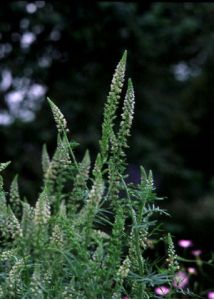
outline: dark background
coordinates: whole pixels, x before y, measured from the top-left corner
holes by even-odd
[[[128,59],[127,74],[133,79],[136,95],[135,118],[128,153],[130,175],[132,180],[137,180],[139,172],[138,164],[143,164],[146,169],[153,169],[158,194],[167,197],[161,206],[168,208],[173,217],[165,221],[166,227],[179,238],[192,238],[196,246],[206,251],[214,249],[214,185],[213,162],[214,148],[213,144],[214,100],[214,3],[159,3],[143,4],[119,2],[94,2],[89,3],[70,1],[0,1],[0,159],[3,162],[11,159],[12,164],[5,172],[5,185],[7,189],[13,177],[18,172],[22,196],[28,197],[29,201],[34,202],[37,196],[41,182],[41,151],[43,143],[47,143],[51,155],[55,146],[56,131],[50,110],[44,98],[48,95],[61,109],[68,120],[72,137],[82,145],[76,151],[77,157],[81,158],[86,148],[89,148],[93,158],[98,148],[103,109],[114,69],[124,50],[128,49]]]

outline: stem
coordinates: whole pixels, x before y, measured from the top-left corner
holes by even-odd
[[[195,264],[196,260],[192,260],[181,258],[183,257],[178,256],[178,258],[176,258],[180,261],[187,262],[194,262]],[[201,260],[202,263],[211,267],[214,268],[214,264],[213,266],[212,264],[205,261],[203,261]]]
[[[70,145],[67,135],[66,131],[64,129],[64,134],[67,144],[68,144],[70,153],[76,168],[79,174],[80,174],[79,165],[76,159],[73,151]],[[87,186],[86,184],[86,189],[89,190]]]
[[[127,194],[129,204],[131,211],[131,215],[134,226],[134,241],[137,258],[139,267],[140,275],[143,276],[144,272],[144,266],[142,260],[141,251],[139,243],[139,231],[137,226],[137,222],[134,210],[132,206],[131,200],[129,194],[127,187],[127,186],[124,180],[121,175],[121,179],[124,186],[125,190]],[[143,294],[143,285],[141,285],[141,298]]]
[[[67,145],[68,143],[70,153],[74,162],[75,166],[79,173],[79,167],[74,154],[69,142],[66,131],[64,129],[64,132],[63,132],[66,139]]]

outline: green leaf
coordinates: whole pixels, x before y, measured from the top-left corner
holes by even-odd
[[[12,162],[10,161],[4,163],[0,163],[0,172],[2,172],[5,168],[6,170],[7,166]]]

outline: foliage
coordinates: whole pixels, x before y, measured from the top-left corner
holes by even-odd
[[[126,179],[126,157],[125,150],[132,123],[134,106],[134,89],[130,78],[123,104],[121,119],[118,130],[114,124],[119,98],[123,85],[126,61],[126,51],[116,69],[113,78],[109,95],[104,110],[104,120],[100,142],[100,150],[92,168],[88,151],[81,162],[77,162],[74,153],[75,142],[69,141],[67,123],[59,108],[49,99],[49,103],[58,129],[57,146],[53,156],[49,157],[46,146],[43,147],[42,161],[43,173],[43,184],[35,206],[31,206],[27,201],[20,198],[17,182],[17,177],[13,180],[8,201],[2,183],[0,193],[0,221],[1,243],[0,266],[0,292],[2,298],[119,298],[123,297],[136,298],[155,298],[154,288],[162,284],[172,285],[172,279],[179,267],[176,258],[174,247],[171,236],[166,236],[158,230],[159,226],[156,215],[160,213],[167,214],[155,204],[160,199],[156,195],[151,170],[148,174],[141,166],[141,180],[139,184],[127,184]],[[157,245],[164,242],[168,249],[162,259],[153,259],[147,253]],[[9,164],[3,162],[0,166],[1,172]]]

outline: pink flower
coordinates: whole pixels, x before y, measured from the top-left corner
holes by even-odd
[[[189,282],[189,278],[187,274],[188,273],[182,272],[184,271],[180,271],[176,273],[174,278],[173,281],[173,285],[175,288],[179,288],[183,289]]]
[[[214,299],[214,291],[209,291],[208,294],[208,299]]]
[[[183,239],[184,240],[179,240],[178,243],[179,246],[183,248],[188,248],[192,246],[193,244],[191,240],[187,240]]]
[[[197,272],[195,268],[194,267],[190,267],[187,269],[189,274],[197,274]]]
[[[170,290],[168,287],[164,286],[160,286],[155,288],[155,292],[158,296],[159,295],[163,296],[168,294]]]
[[[196,249],[198,250],[194,250],[190,253],[192,253],[192,255],[196,256],[200,256],[202,254],[202,250]]]

